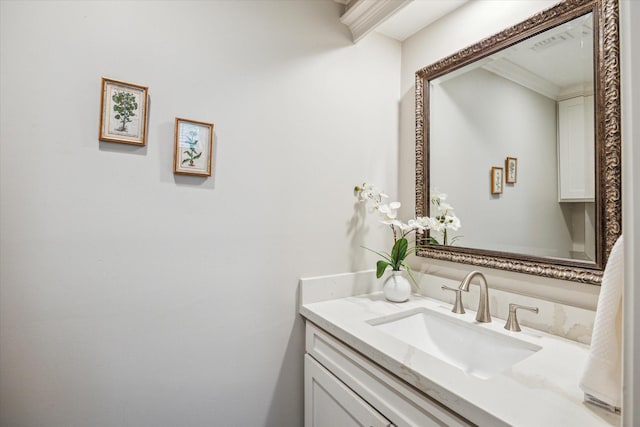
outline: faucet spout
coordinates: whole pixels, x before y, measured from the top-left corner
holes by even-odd
[[[487,323],[492,321],[489,308],[488,289],[486,278],[480,271],[471,271],[463,280],[459,286],[459,289],[463,291],[468,292],[472,280],[477,276],[479,280],[480,294],[479,302],[476,319],[479,322]]]

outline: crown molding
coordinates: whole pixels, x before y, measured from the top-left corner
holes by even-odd
[[[354,43],[358,41],[399,10],[414,0],[357,0],[349,2],[349,7],[339,20],[350,29]]]

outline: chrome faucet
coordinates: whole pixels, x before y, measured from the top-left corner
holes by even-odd
[[[479,280],[480,292],[479,304],[478,306],[476,320],[479,322],[487,323],[492,321],[489,308],[488,287],[485,276],[479,271],[471,271],[463,280],[458,288],[462,291],[468,292],[472,279],[478,276]]]

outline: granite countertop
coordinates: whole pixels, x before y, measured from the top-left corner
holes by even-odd
[[[504,330],[504,320],[495,318],[491,323],[476,323],[474,311],[462,315],[451,313],[451,304],[413,294],[407,303],[388,303],[380,292],[305,304],[300,307],[301,315],[421,391],[478,425],[548,426],[578,427],[599,426],[620,426],[620,416],[583,402],[583,393],[578,386],[588,355],[588,346],[525,327],[517,333]],[[479,327],[514,337],[541,347],[539,351],[491,378],[483,379],[467,374],[461,370],[371,326],[367,321],[422,308],[427,308],[465,322],[474,323]]]

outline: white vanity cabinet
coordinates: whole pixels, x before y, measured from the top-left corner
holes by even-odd
[[[390,427],[394,425],[374,408],[356,394],[315,360],[307,354],[305,358],[305,426],[310,427],[348,427],[353,426]]]
[[[595,132],[594,123],[594,96],[580,96],[558,102],[558,196],[560,202],[593,201],[595,193],[594,136]]]
[[[379,426],[400,427],[418,426],[422,427],[437,426],[469,426],[473,425],[432,399],[411,387],[395,376],[307,320],[306,333],[305,377],[305,427]]]

